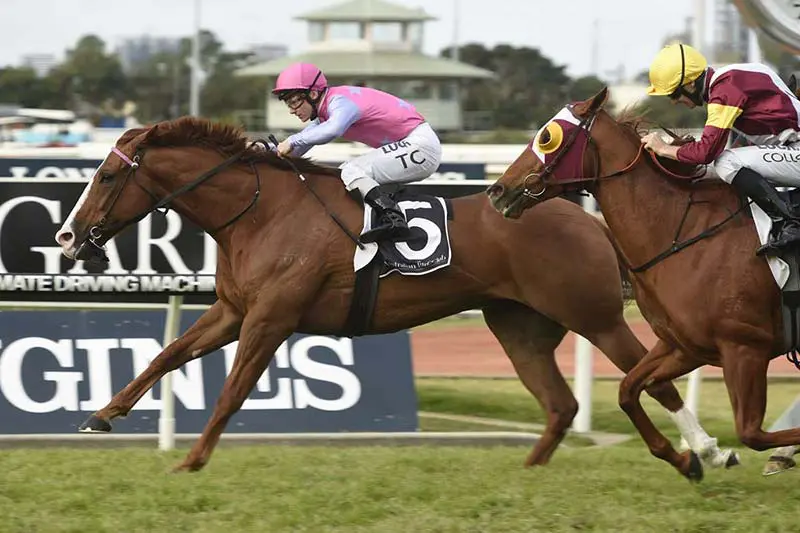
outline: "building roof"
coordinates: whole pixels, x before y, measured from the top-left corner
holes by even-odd
[[[299,20],[318,21],[386,21],[390,22],[405,21],[415,21],[436,20],[436,18],[428,14],[421,8],[409,8],[380,0],[352,0],[294,17]]]
[[[290,57],[284,57],[270,61],[245,67],[235,72],[239,76],[264,76],[277,77],[282,70],[293,62],[307,62],[315,64],[329,77],[443,78],[490,78],[494,76],[493,72],[467,64],[444,58],[434,57],[415,53],[384,51],[361,52],[355,51],[313,51]]]

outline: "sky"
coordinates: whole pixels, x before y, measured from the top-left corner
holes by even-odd
[[[537,48],[557,64],[564,65],[571,77],[594,73],[617,79],[611,72],[623,67],[624,78],[645,70],[667,36],[683,31],[694,8],[693,0],[671,0],[667,2],[650,0],[397,0],[398,4],[408,7],[421,7],[438,19],[425,24],[425,53],[436,54],[456,40],[462,44],[475,42],[490,46],[502,43]],[[123,38],[145,35],[181,37],[190,35],[194,27],[195,4],[200,4],[200,27],[212,31],[230,51],[241,50],[253,44],[282,44],[288,46],[290,54],[302,52],[306,43],[306,23],[293,18],[307,12],[337,4],[338,0],[0,0],[0,66],[17,65],[25,54],[54,54],[59,58],[85,34],[95,34],[104,40],[111,50]]]

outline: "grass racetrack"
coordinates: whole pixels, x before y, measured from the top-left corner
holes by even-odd
[[[206,469],[198,474],[171,475],[167,471],[184,457],[185,448],[164,454],[144,447],[105,448],[0,449],[0,532],[317,532],[522,532],[593,531],[658,532],[672,531],[713,532],[798,531],[794,503],[800,495],[800,473],[793,471],[764,479],[760,472],[768,454],[745,451],[735,438],[727,395],[720,380],[705,380],[702,385],[700,411],[702,424],[725,445],[741,451],[744,464],[730,471],[708,470],[702,484],[691,485],[666,464],[650,456],[637,436],[624,443],[607,447],[587,446],[575,438],[557,452],[549,467],[527,470],[520,467],[528,447],[441,447],[247,446],[222,443]],[[459,414],[530,423],[544,422],[540,409],[516,380],[417,379],[421,412]],[[633,428],[616,405],[616,380],[598,380],[593,389],[593,430],[632,434]],[[797,380],[772,380],[766,426],[770,424],[800,392]],[[677,433],[660,407],[648,399],[645,406],[659,427],[676,442]],[[477,429],[423,416],[420,422],[423,431]]]

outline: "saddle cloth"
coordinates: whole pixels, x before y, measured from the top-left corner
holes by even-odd
[[[363,248],[356,247],[354,258],[354,273],[358,271],[370,263],[380,251],[384,264],[379,277],[384,277],[394,272],[404,275],[423,275],[449,266],[452,255],[448,231],[448,221],[450,217],[449,202],[440,197],[403,191],[395,193],[395,200],[405,215],[412,235],[406,242],[387,242],[365,243]],[[362,233],[369,230],[378,220],[378,215],[369,205],[365,204]]]

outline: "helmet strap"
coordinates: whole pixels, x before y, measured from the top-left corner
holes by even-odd
[[[306,90],[304,96],[306,101],[311,105],[312,109],[311,120],[317,120],[319,111],[318,105],[321,100],[323,96],[323,91],[318,91],[319,94],[316,99],[311,98],[310,94],[311,90]]]
[[[707,72],[706,70],[694,81],[693,85],[694,91],[690,94],[686,94],[687,96],[696,106],[701,107],[704,103],[705,84]]]
[[[323,71],[319,70],[317,74],[307,90],[306,90],[304,96],[306,101],[311,105],[312,109],[311,120],[317,120],[319,112],[318,108],[318,104],[321,100],[323,95],[323,91],[318,90],[318,95],[316,99],[311,98],[310,94],[319,78]]]

